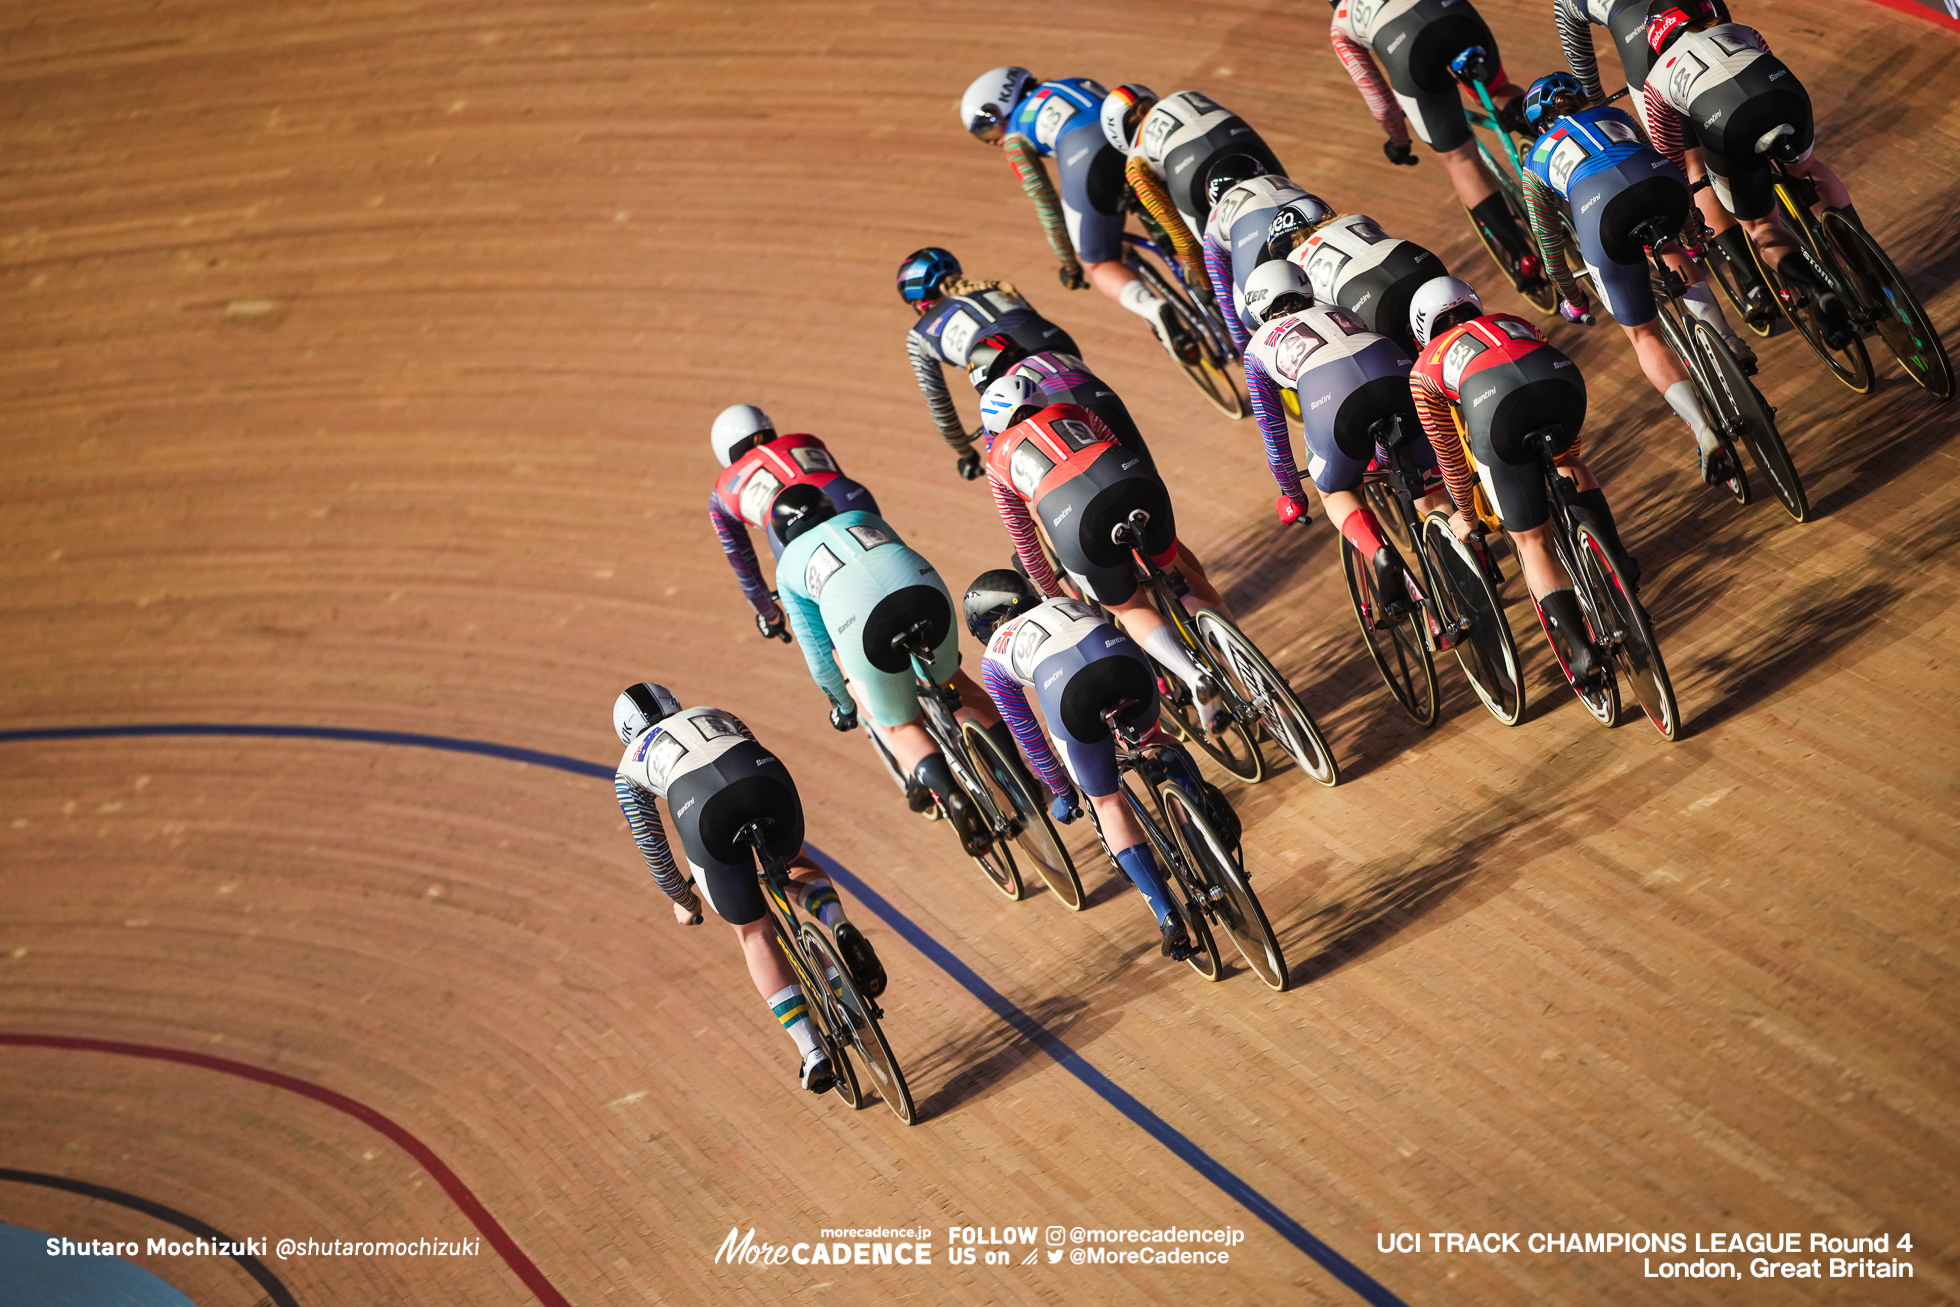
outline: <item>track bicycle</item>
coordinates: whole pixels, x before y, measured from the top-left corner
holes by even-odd
[[[1423,517],[1416,504],[1424,495],[1423,474],[1406,456],[1415,433],[1405,429],[1400,413],[1372,423],[1368,437],[1389,454],[1387,465],[1364,479],[1364,495],[1377,516],[1416,566],[1407,578],[1413,607],[1396,617],[1385,616],[1370,563],[1342,536],[1342,557],[1351,603],[1368,649],[1393,697],[1417,724],[1428,727],[1438,721],[1439,705],[1434,660],[1435,653],[1452,650],[1476,693],[1492,715],[1508,727],[1520,721],[1525,700],[1519,655],[1496,585],[1502,580],[1479,535],[1472,544],[1458,541],[1449,526],[1449,513],[1438,508]]]
[[[1174,745],[1149,741],[1123,718],[1138,705],[1135,699],[1123,699],[1100,714],[1117,742],[1119,791],[1155,853],[1159,866],[1169,873],[1172,905],[1184,922],[1192,950],[1184,960],[1208,981],[1221,979],[1222,967],[1214,928],[1224,931],[1248,966],[1271,989],[1283,992],[1291,985],[1283,954],[1261,905],[1244,872],[1236,815],[1215,787],[1206,795],[1196,795],[1174,777],[1168,758]],[[1093,805],[1084,803],[1101,836]]]
[[[1647,612],[1616,562],[1613,553],[1578,500],[1575,483],[1555,466],[1555,456],[1568,444],[1560,427],[1552,426],[1529,433],[1521,444],[1539,463],[1547,485],[1554,551],[1572,579],[1574,591],[1599,653],[1605,655],[1591,685],[1581,685],[1560,662],[1569,683],[1589,712],[1604,725],[1617,724],[1621,699],[1615,674],[1616,667],[1653,725],[1668,741],[1678,739],[1681,725],[1677,701]]]
[[[1688,247],[1666,230],[1667,222],[1658,215],[1634,226],[1632,236],[1646,250],[1659,324],[1665,341],[1688,373],[1704,413],[1729,456],[1734,475],[1724,484],[1740,506],[1751,502],[1751,490],[1736,447],[1745,444],[1778,501],[1797,522],[1807,521],[1810,512],[1806,493],[1775,422],[1775,408],[1769,405],[1751,380],[1730,345],[1712,325],[1689,314],[1683,299],[1688,287],[1683,275],[1663,257],[1671,251],[1698,257],[1702,250]]]
[[[1139,205],[1138,211],[1152,238],[1125,231],[1123,262],[1141,278],[1154,294],[1170,303],[1190,338],[1191,348],[1177,357],[1182,369],[1207,402],[1231,419],[1242,419],[1250,413],[1250,404],[1236,375],[1237,351],[1209,293],[1199,293],[1187,285],[1180,263],[1168,254],[1169,239]]]
[[[756,854],[761,885],[779,946],[801,985],[815,1030],[833,1067],[835,1092],[852,1108],[862,1107],[866,1097],[849,1053],[855,1052],[890,1111],[908,1125],[916,1123],[916,1110],[901,1069],[879,1024],[884,1011],[861,992],[822,924],[798,914],[787,862],[772,854],[761,833],[771,822],[766,818],[743,825],[735,840]]]
[[[1952,362],[1921,301],[1874,238],[1842,212],[1827,209],[1820,219],[1812,210],[1820,196],[1814,180],[1791,172],[1793,129],[1785,125],[1772,142],[1757,145],[1770,161],[1778,211],[1802,248],[1797,257],[1809,256],[1813,266],[1840,301],[1852,327],[1850,337],[1835,345],[1824,317],[1808,296],[1778,276],[1758,247],[1751,249],[1786,318],[1843,384],[1858,394],[1870,393],[1874,374],[1863,336],[1875,330],[1910,378],[1940,400],[1951,400],[1955,388]]]
[[[1197,705],[1179,679],[1160,668],[1160,680],[1172,690],[1162,701],[1162,715],[1167,728],[1184,740],[1195,743],[1235,778],[1255,784],[1268,774],[1253,729],[1261,727],[1311,778],[1329,787],[1339,782],[1338,766],[1320,731],[1283,676],[1243,632],[1223,615],[1207,607],[1188,614],[1180,599],[1190,591],[1181,575],[1158,568],[1144,552],[1143,541],[1150,514],[1139,508],[1112,529],[1111,542],[1130,551],[1142,586],[1221,699],[1225,709],[1225,729],[1214,733],[1203,728]]]
[[[1485,49],[1473,45],[1458,54],[1450,63],[1451,72],[1465,88],[1473,91],[1485,111],[1466,110],[1466,116],[1473,128],[1480,128],[1497,136],[1510,167],[1500,163],[1482,136],[1472,132],[1483,167],[1519,229],[1530,234],[1531,227],[1523,189],[1523,163],[1511,131],[1499,121],[1499,113],[1488,87],[1492,72]],[[1542,253],[1531,255],[1524,264],[1513,258],[1498,238],[1464,206],[1465,212],[1486,251],[1515,291],[1528,303],[1546,315],[1557,313],[1558,291],[1544,272]],[[1576,256],[1576,233],[1561,206],[1560,218],[1569,248],[1568,267],[1583,269],[1586,263]]]
[[[1086,897],[1073,862],[1056,833],[1039,793],[1032,792],[1019,758],[1007,759],[992,739],[974,723],[962,724],[956,716],[962,702],[957,690],[934,683],[928,671],[936,645],[945,632],[937,617],[924,617],[892,638],[893,651],[909,656],[917,683],[922,725],[945,758],[954,779],[983,818],[990,843],[983,852],[970,855],[989,880],[1004,896],[1017,901],[1026,896],[1021,874],[1010,846],[1018,847],[1043,881],[1070,910],[1081,910]]]

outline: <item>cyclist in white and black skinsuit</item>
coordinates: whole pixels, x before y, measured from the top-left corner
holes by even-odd
[[[1694,186],[1712,185],[1720,202],[1741,220],[1764,257],[1786,283],[1802,291],[1820,309],[1828,344],[1840,349],[1856,334],[1842,305],[1777,216],[1769,151],[1782,150],[1793,156],[1788,171],[1816,182],[1821,203],[1862,227],[1843,182],[1812,153],[1814,126],[1810,96],[1792,71],[1771,53],[1767,41],[1753,28],[1728,22],[1715,0],[1649,0],[1648,40],[1658,59],[1645,87],[1646,119],[1655,148],[1683,169]]]
[[[1609,31],[1619,55],[1633,109],[1646,127],[1644,86],[1655,59],[1647,38],[1647,0],[1553,0],[1556,24],[1567,65],[1581,81],[1592,104],[1605,101],[1591,29],[1596,24]],[[1694,195],[1702,217],[1740,278],[1750,315],[1766,320],[1775,310],[1774,302],[1749,253],[1744,232],[1706,187]],[[1727,20],[1727,8],[1716,0],[1722,19]]]
[[[1504,75],[1499,49],[1487,25],[1468,0],[1331,0],[1334,11],[1330,36],[1336,52],[1387,139],[1383,151],[1392,163],[1412,165],[1418,161],[1409,143],[1410,130],[1436,153],[1462,203],[1472,216],[1517,261],[1527,281],[1537,275],[1536,250],[1496,190],[1479,156],[1451,63],[1468,48],[1481,47],[1496,79],[1489,89],[1509,127],[1522,133],[1522,119],[1515,117],[1524,91]]]
[[[753,983],[800,1051],[802,1087],[821,1094],[834,1084],[834,1071],[813,1030],[804,993],[780,949],[761,893],[753,852],[737,838],[744,824],[766,821],[762,836],[772,854],[787,860],[801,905],[828,930],[862,992],[874,998],[886,988],[886,975],[869,942],[848,918],[826,874],[803,853],[804,820],[794,781],[780,761],[758,744],[745,724],[731,714],[709,706],[685,709],[665,686],[643,681],[620,693],[614,707],[614,729],[625,749],[615,775],[615,792],[635,840],[659,888],[673,901],[676,920],[685,926],[702,923],[701,898],[736,930]],[[678,870],[655,803],[666,798],[687,860],[689,875]]]
[[[1005,335],[1027,354],[1053,350],[1076,356],[1080,350],[1064,330],[1039,315],[1010,283],[966,278],[955,256],[942,248],[926,246],[903,259],[896,278],[898,291],[919,318],[906,336],[907,355],[938,432],[958,457],[959,474],[970,480],[980,475],[981,455],[972,448],[972,435],[963,427],[943,376],[943,365],[968,368],[970,352],[983,340]]]
[[[1333,208],[1284,176],[1260,176],[1238,183],[1221,194],[1208,219],[1202,237],[1204,256],[1219,308],[1235,347],[1242,353],[1247,339],[1258,323],[1246,315],[1243,296],[1246,280],[1260,264],[1273,257],[1268,248],[1272,223],[1283,206],[1292,206],[1304,216],[1332,216]]]
[[[1339,214],[1316,222],[1290,205],[1275,215],[1268,248],[1273,256],[1285,259],[1304,271],[1318,303],[1345,308],[1359,317],[1369,330],[1404,345],[1412,357],[1417,351],[1409,329],[1408,306],[1416,290],[1428,281],[1449,272],[1440,258],[1421,246],[1385,232],[1373,218],[1357,213]]]

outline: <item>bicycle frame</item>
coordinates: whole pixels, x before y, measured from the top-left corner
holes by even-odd
[[[1186,279],[1180,261],[1169,255],[1157,241],[1125,230],[1121,235],[1124,243],[1135,251],[1147,252],[1157,260],[1198,310],[1210,345],[1219,356],[1233,361],[1240,357],[1220,317],[1220,311],[1208,288],[1203,295],[1193,290]],[[1155,229],[1155,224],[1146,212],[1140,216],[1145,223]]]

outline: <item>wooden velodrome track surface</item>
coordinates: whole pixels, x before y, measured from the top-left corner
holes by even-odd
[[[1870,399],[1843,391],[1793,338],[1763,345],[1763,376],[1821,520],[1717,500],[1615,327],[1551,329],[1589,379],[1588,443],[1636,552],[1690,730],[1670,747],[1638,720],[1604,731],[1557,685],[1527,605],[1512,608],[1536,706],[1512,731],[1488,718],[1444,659],[1445,720],[1424,734],[1388,703],[1354,630],[1327,525],[1281,529],[1255,429],[1213,415],[1116,305],[1062,290],[1006,166],[954,125],[959,89],[991,63],[1205,90],[1247,117],[1312,188],[1436,249],[1510,309],[1433,160],[1395,171],[1331,50],[1319,4],[991,6],[684,6],[74,0],[5,10],[0,106],[5,729],[156,723],[291,723],[466,737],[611,764],[610,700],[640,676],[740,713],[798,776],[816,842],[946,953],[850,900],[892,972],[886,1024],[927,1117],[918,1127],[793,1091],[792,1051],[751,990],[725,926],[683,931],[651,886],[603,780],[495,758],[322,739],[144,737],[0,743],[0,1033],[133,1043],[224,1058],[326,1087],[383,1113],[434,1150],[569,1301],[1352,1301],[1354,1292],[1050,1055],[1066,1048],[1390,1292],[1410,1302],[1927,1302],[1960,1297],[1955,971],[1954,420],[1891,366]],[[980,485],[956,480],[906,368],[892,268],[929,241],[1023,287],[1128,399],[1174,485],[1184,534],[1330,733],[1348,779],[1329,792],[1288,769],[1254,790],[1234,785],[1254,877],[1293,965],[1294,992],[1274,995],[1241,970],[1215,987],[1160,959],[1142,907],[1093,861],[1091,911],[1001,900],[937,827],[907,815],[860,735],[832,734],[798,651],[759,641],[704,519],[713,413],[743,399],[822,437],[956,589],[1009,547]],[[69,1048],[0,1046],[0,1165],[134,1193],[242,1238],[403,1239],[476,1233],[415,1156],[328,1105],[211,1069]],[[1875,6],[1787,0],[1754,15],[1818,100],[1820,146],[1959,344],[1960,42],[1930,24]],[[1482,1230],[1911,1233],[1913,1281],[1660,1282],[1629,1255],[1379,1253],[1378,1234]],[[947,1226],[1241,1228],[1226,1267],[948,1266]],[[268,1260],[298,1303],[533,1300],[487,1242],[476,1257]],[[717,1267],[730,1226],[785,1244],[837,1227],[931,1225],[932,1267]],[[79,1238],[147,1239],[173,1230],[112,1202],[0,1180],[0,1221]],[[1520,81],[1557,61],[1548,3],[1483,0]],[[262,1290],[224,1259],[136,1257],[204,1305],[254,1302]],[[933,959],[949,954],[1054,1038],[1033,1041]]]

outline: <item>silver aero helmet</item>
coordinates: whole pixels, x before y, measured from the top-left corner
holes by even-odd
[[[1033,380],[1024,375],[1015,373],[997,379],[988,386],[982,397],[980,408],[983,424],[990,433],[997,436],[1014,424],[1017,414],[1026,409],[1044,407],[1043,393]]]
[[[1112,91],[1103,99],[1100,110],[1100,123],[1105,139],[1120,153],[1127,155],[1142,117],[1160,98],[1147,87],[1140,84],[1123,84]]]
[[[1455,277],[1444,276],[1431,279],[1418,288],[1411,298],[1409,310],[1411,332],[1418,346],[1426,347],[1441,327],[1454,324],[1444,322],[1445,317],[1466,305],[1475,306],[1481,316],[1482,306],[1478,294],[1469,284]]]
[[[667,687],[651,682],[641,682],[626,689],[616,699],[613,711],[614,726],[622,745],[628,744],[649,727],[683,710],[680,702]]]
[[[1247,278],[1244,287],[1244,303],[1246,311],[1262,324],[1282,314],[1299,312],[1311,307],[1314,301],[1311,285],[1306,275],[1299,267],[1283,259],[1273,259],[1259,265]]]
[[[727,468],[752,446],[775,439],[776,434],[772,422],[764,411],[752,404],[737,404],[724,409],[715,419],[711,429],[711,443],[721,466]]]
[[[997,143],[1005,136],[1007,119],[1036,82],[1027,68],[1008,66],[990,70],[974,80],[963,95],[960,104],[961,125],[977,138],[988,143]]]

